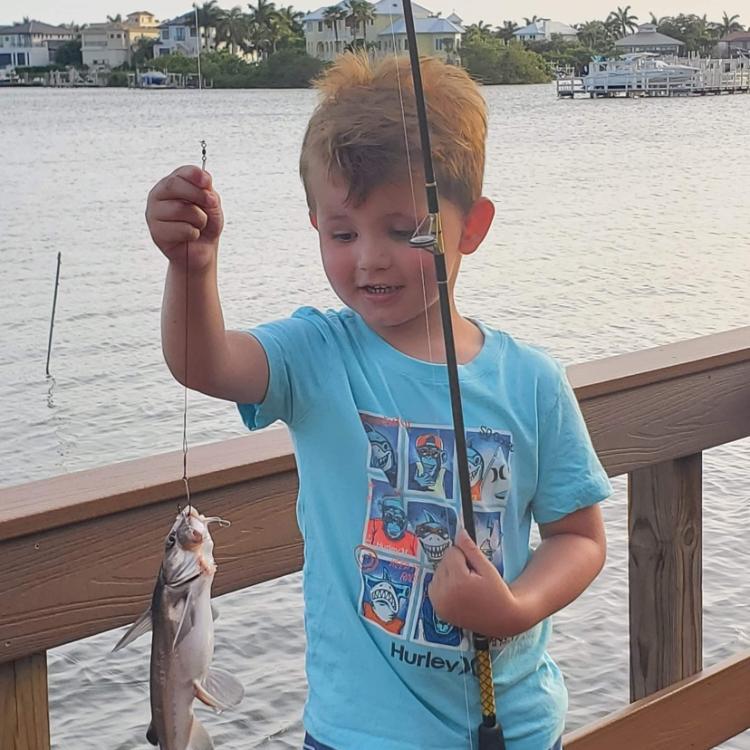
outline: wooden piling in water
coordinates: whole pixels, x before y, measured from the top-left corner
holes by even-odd
[[[0,663],[0,749],[5,750],[49,750],[51,746],[48,703],[48,691],[46,651],[5,663]]]

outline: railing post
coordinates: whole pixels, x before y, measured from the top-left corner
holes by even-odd
[[[5,750],[50,750],[50,737],[46,651],[31,656],[0,664],[0,749]]]
[[[630,610],[630,696],[632,702],[702,670],[702,454],[698,453],[634,471],[629,476],[629,588]]]

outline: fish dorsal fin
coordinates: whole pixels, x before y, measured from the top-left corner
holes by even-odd
[[[123,648],[131,643],[144,634],[152,629],[152,618],[151,609],[149,608],[138,618],[113,648],[112,651],[115,652]]]
[[[203,726],[198,719],[194,717],[189,740],[186,750],[215,750],[212,740]]]
[[[241,702],[244,696],[244,687],[234,676],[221,669],[211,668],[200,687],[196,689],[197,698],[218,710],[236,706]]]
[[[158,737],[154,726],[153,719],[152,719],[147,730],[146,735],[147,740],[151,745],[156,746],[159,744]]]
[[[173,643],[171,648],[174,650],[188,634],[194,625],[195,613],[192,604],[192,591],[188,589],[185,599],[182,612]]]

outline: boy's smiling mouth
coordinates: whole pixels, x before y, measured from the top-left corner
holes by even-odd
[[[378,285],[364,285],[359,288],[367,293],[379,296],[384,296],[399,291],[404,286],[376,284]]]

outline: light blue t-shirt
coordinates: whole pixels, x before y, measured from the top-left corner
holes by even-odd
[[[473,653],[465,633],[436,617],[428,595],[433,572],[461,525],[461,506],[454,467],[454,437],[445,367],[410,358],[380,339],[353,310],[322,312],[304,307],[288,319],[263,325],[251,331],[266,351],[270,369],[269,389],[262,404],[238,406],[248,428],[257,429],[282,419],[289,426],[295,447],[300,481],[297,514],[305,544],[304,585],[308,694],[304,726],[318,741],[340,750],[465,750],[481,718],[477,681],[472,674]],[[470,363],[459,366],[478,545],[511,583],[528,564],[530,522],[547,523],[603,500],[611,493],[609,482],[595,454],[576,401],[562,368],[546,355],[482,325],[483,348]],[[498,710],[508,750],[539,750],[550,747],[563,730],[568,698],[560,671],[546,652],[551,626],[546,620],[493,652],[493,663]]]

